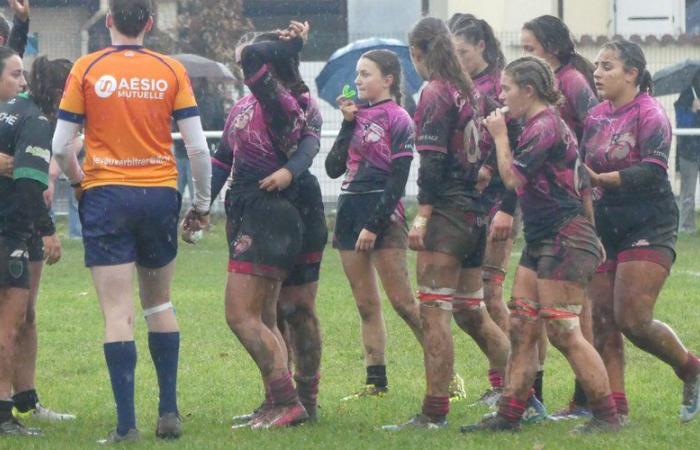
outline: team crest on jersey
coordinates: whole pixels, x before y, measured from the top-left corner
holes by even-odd
[[[251,247],[253,240],[251,236],[244,234],[239,234],[236,239],[234,243],[234,255],[239,255],[244,253]]]
[[[253,114],[254,109],[254,105],[249,105],[242,110],[234,119],[233,124],[236,129],[245,129],[251,121]]]
[[[364,130],[363,141],[366,143],[375,143],[379,142],[384,138],[385,132],[383,128],[377,124],[370,122],[364,126]]]
[[[27,251],[19,249],[12,251],[8,263],[8,271],[11,276],[15,279],[19,279],[24,273],[24,269],[28,255]]]
[[[615,134],[612,138],[612,140],[607,152],[608,159],[617,160],[622,160],[626,159],[636,142],[635,138],[629,133],[622,134]]]

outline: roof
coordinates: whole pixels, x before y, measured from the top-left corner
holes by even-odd
[[[641,45],[680,46],[695,46],[700,45],[700,34],[683,34],[676,36],[665,34],[661,36],[653,35],[642,36],[637,34],[630,35],[627,39]],[[600,46],[613,39],[618,38],[622,38],[625,36],[619,35],[610,36],[604,35],[593,36],[588,34],[584,34],[576,39],[576,44],[583,46]]]

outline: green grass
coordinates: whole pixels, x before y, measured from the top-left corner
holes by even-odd
[[[258,373],[252,361],[226,326],[223,311],[223,294],[227,256],[221,221],[198,246],[181,246],[172,297],[183,332],[179,376],[179,405],[185,420],[185,434],[177,443],[156,442],[153,432],[157,411],[157,388],[154,370],[148,353],[145,322],[137,318],[138,361],[136,396],[138,423],[143,435],[139,448],[392,448],[466,447],[473,448],[616,448],[698,448],[700,421],[682,426],[677,418],[682,386],[670,369],[654,358],[627,345],[627,380],[633,423],[617,436],[571,437],[572,423],[551,423],[528,427],[518,434],[484,435],[460,435],[458,425],[476,421],[487,410],[479,407],[466,407],[470,400],[452,404],[449,429],[432,433],[410,432],[391,434],[378,429],[380,425],[406,420],[419,410],[424,390],[422,355],[410,331],[385,302],[385,315],[389,337],[387,353],[391,392],[386,398],[340,403],[339,399],[360,387],[365,379],[359,332],[359,318],[336,252],[328,248],[323,264],[318,302],[324,340],[319,423],[282,431],[230,431],[230,416],[254,409],[262,395]],[[115,425],[113,401],[102,351],[102,318],[88,271],[82,265],[82,244],[64,239],[64,257],[57,266],[46,268],[38,308],[40,341],[37,384],[44,405],[78,414],[76,422],[41,425],[46,435],[40,439],[0,438],[0,449],[19,448],[89,448]],[[656,317],[670,323],[689,347],[700,351],[700,310],[697,306],[700,276],[700,237],[682,237],[678,244],[679,258],[659,301]],[[467,336],[455,329],[456,370],[465,378],[469,399],[476,399],[487,387],[485,358]],[[572,372],[557,352],[550,350],[545,377],[545,399],[552,410],[566,403],[573,387]],[[514,254],[511,267],[518,262]]]

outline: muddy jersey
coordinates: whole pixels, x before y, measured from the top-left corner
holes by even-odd
[[[48,184],[48,171],[51,154],[51,142],[53,134],[53,126],[39,108],[28,96],[22,94],[4,103],[0,103],[0,152],[14,157],[13,177],[0,176],[0,232],[4,235],[24,240],[29,238],[35,230],[34,223],[27,209],[27,205],[22,203],[15,181],[23,178],[39,182],[44,189]]]
[[[486,110],[482,114],[485,118],[496,107],[502,107],[499,97],[501,93],[501,70],[496,70],[487,69],[473,78],[474,86],[485,100]],[[501,179],[499,174],[495,157],[495,145],[486,131],[485,136],[482,140],[482,146],[487,145],[493,146],[490,150],[493,154],[486,163],[492,167],[492,177],[490,182],[483,192],[481,197],[482,203],[487,210],[491,210],[503,197],[507,190]],[[509,139],[511,143],[516,143],[522,125],[510,117],[506,117],[507,123]]]
[[[224,142],[216,156],[216,161],[232,167],[233,188],[245,186],[257,186],[258,181],[281,168],[295,151],[301,138],[309,134],[320,138],[322,119],[317,104],[307,93],[297,97],[275,80],[265,65],[256,75],[245,81],[252,93],[244,97],[235,104],[227,117],[222,138]]]
[[[479,196],[475,189],[479,170],[488,155],[483,154],[485,148],[480,137],[482,133],[482,118],[479,105],[484,99],[475,91],[474,100],[466,99],[452,83],[436,79],[429,82],[422,91],[414,118],[416,126],[416,148],[418,152],[438,152],[446,155],[442,172],[443,181],[436,207],[455,207],[481,210],[478,200]],[[417,184],[421,187],[420,176]]]
[[[392,100],[388,100],[371,106],[362,106],[355,114],[355,122],[352,138],[350,139],[346,164],[347,169],[341,190],[349,192],[370,192],[383,190],[390,173],[392,160],[403,157],[412,158],[414,147],[414,128],[412,120],[406,111]]]
[[[473,78],[474,87],[478,90],[481,95],[492,100],[497,101],[501,92],[501,71],[487,68]]]
[[[583,169],[580,162],[576,137],[556,111],[547,108],[527,121],[519,139],[512,166],[516,175],[525,183],[517,191],[523,214],[525,236],[527,243],[534,243],[555,236],[561,227],[574,217],[583,213],[580,191]]]
[[[581,149],[586,163],[594,172],[601,173],[619,171],[641,163],[655,164],[667,170],[671,144],[671,124],[662,106],[656,99],[645,93],[641,93],[631,102],[615,110],[609,101],[603,102],[592,109],[586,121],[584,134],[581,143]],[[667,176],[660,185],[652,185],[645,189],[638,189],[633,192],[626,190],[607,190],[595,189],[594,198],[602,204],[619,205],[641,203],[655,200],[672,198],[673,194]]]
[[[555,76],[559,90],[563,94],[565,101],[559,108],[561,116],[574,133],[579,141],[583,133],[584,122],[590,110],[599,103],[596,94],[590,86],[584,75],[579,72],[573,65],[568,64],[561,67],[555,72]]]

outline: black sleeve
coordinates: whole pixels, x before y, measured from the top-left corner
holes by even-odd
[[[667,178],[666,170],[657,164],[651,163],[645,163],[643,162],[627,168],[620,171],[621,184],[620,189],[629,192],[648,189],[653,186],[658,185]]]
[[[13,26],[8,41],[8,46],[19,54],[20,57],[23,57],[26,48],[29,28],[29,18],[25,23],[15,16],[13,22]]]
[[[410,157],[400,157],[392,160],[391,165],[391,172],[389,177],[386,182],[383,192],[369,219],[365,224],[364,228],[376,234],[385,229],[398,203],[403,196],[405,187],[408,179],[412,158]]]
[[[47,118],[42,115],[26,117],[20,125],[18,132],[13,143],[15,158],[13,173],[13,178],[16,180],[24,178],[31,179],[48,186],[48,176],[49,164],[51,157],[51,149],[53,132],[53,128]]]
[[[245,78],[245,83],[263,110],[266,123],[270,129],[273,140],[287,136],[293,129],[298,120],[303,118],[304,114],[297,98],[273,76],[267,63],[277,58],[287,58],[296,54],[302,49],[303,42],[299,37],[289,41],[268,41],[248,45],[242,50],[241,61]],[[288,148],[279,148],[286,153]],[[288,78],[279,74],[281,78]]]
[[[513,216],[517,207],[517,193],[513,190],[506,190],[500,202],[499,211],[503,212],[512,216]]]
[[[303,40],[298,37],[290,40],[265,41],[249,44],[241,51],[241,63],[245,78],[249,79],[253,77],[257,74],[264,64],[268,63],[283,62],[301,52],[303,45]]]
[[[425,151],[420,153],[420,163],[418,179],[419,192],[418,195],[418,201],[421,205],[425,204],[432,205],[441,194],[444,179],[443,172],[447,155],[443,153],[431,151]]]
[[[291,156],[284,167],[288,169],[292,174],[295,179],[302,173],[311,167],[314,158],[318,153],[320,149],[320,140],[315,135],[306,135],[301,140],[298,145],[297,149]]]
[[[353,135],[355,123],[354,121],[348,121],[344,120],[339,133],[332,147],[325,160],[325,167],[328,176],[334,179],[343,175],[346,171],[346,165],[348,154],[349,146]]]
[[[55,227],[43,198],[43,193],[46,188],[45,185],[33,179],[21,178],[14,181],[17,198],[23,208],[27,213],[34,226],[35,229],[40,236],[49,236],[55,234]]]
[[[211,196],[210,204],[212,205],[225,184],[231,172],[233,160],[233,154],[231,150],[226,137],[229,134],[224,131],[223,137],[219,142],[217,150],[212,158]]]

